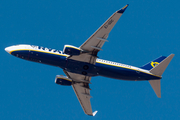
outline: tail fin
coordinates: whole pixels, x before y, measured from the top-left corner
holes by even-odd
[[[150,70],[150,72],[158,76],[161,76],[165,70],[166,68],[167,67],[174,56],[174,54],[172,54],[170,55],[157,65]],[[156,80],[149,80],[149,82],[151,86],[156,94],[158,98],[161,98],[161,88],[160,79]]]
[[[157,65],[167,57],[164,56],[162,56],[148,63],[141,67],[140,68],[148,70],[150,70]]]

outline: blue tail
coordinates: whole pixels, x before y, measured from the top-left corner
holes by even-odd
[[[141,67],[140,68],[148,70],[150,70],[157,65],[167,57],[164,56],[162,56],[158,58],[153,61],[150,62]]]

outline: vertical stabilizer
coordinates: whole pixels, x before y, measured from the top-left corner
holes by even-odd
[[[161,98],[161,88],[160,79],[156,80],[149,80],[149,82],[151,86],[156,94],[158,98]]]
[[[152,61],[141,67],[140,68],[148,70],[150,70],[161,62],[167,57],[164,56],[162,56]]]

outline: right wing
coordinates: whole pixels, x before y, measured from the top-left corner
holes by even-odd
[[[67,76],[73,80],[72,86],[75,93],[80,103],[82,108],[85,113],[85,114],[89,115],[94,116],[94,112],[93,114],[92,109],[90,101],[91,95],[90,97],[90,92],[91,88],[90,90],[89,85],[91,78],[92,77],[87,76],[74,73],[69,72],[65,70],[64,71],[64,72]]]

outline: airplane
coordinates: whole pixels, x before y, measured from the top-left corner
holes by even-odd
[[[60,85],[71,86],[73,89],[80,103],[83,110],[87,115],[94,116],[98,111],[92,112],[90,100],[91,97],[89,84],[91,84],[91,78],[97,76],[101,76],[116,79],[122,80],[141,81],[145,80],[149,82],[154,91],[158,98],[161,98],[161,89],[160,80],[162,79],[162,75],[168,65],[174,56],[174,54],[169,55],[168,57],[162,56],[152,61],[141,67],[136,67],[129,65],[124,64],[110,61],[101,59],[97,56],[98,52],[102,50],[102,47],[107,40],[108,36],[110,32],[121,16],[127,8],[128,4],[121,9],[117,11],[98,28],[80,47],[76,47],[71,45],[64,45],[63,51],[58,50],[39,46],[22,44],[10,46],[5,48],[5,51],[12,55],[25,60],[46,64],[54,66],[59,67],[63,70],[66,76],[61,75],[57,75],[55,79],[55,83]]]

